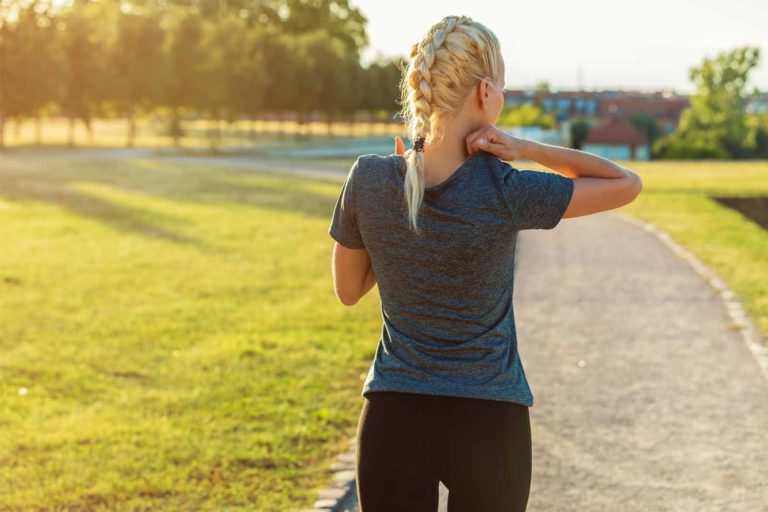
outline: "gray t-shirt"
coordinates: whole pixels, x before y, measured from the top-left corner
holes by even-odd
[[[490,399],[533,405],[532,395],[518,354],[513,305],[514,261],[517,232],[526,229],[552,229],[559,223],[573,195],[574,180],[557,173],[517,169],[487,151],[477,151],[443,182],[427,187],[418,220],[420,236],[409,229],[407,206],[403,196],[406,162],[402,156],[368,154],[358,157],[349,172],[339,194],[328,232],[341,246],[367,249],[376,278],[381,299],[382,331],[361,395],[381,390]]]

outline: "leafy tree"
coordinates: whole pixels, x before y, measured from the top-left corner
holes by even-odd
[[[546,129],[553,128],[556,124],[554,117],[550,114],[543,111],[540,107],[530,104],[524,104],[516,107],[504,107],[497,124],[509,126],[539,126]]]
[[[25,6],[17,5],[15,21],[11,23],[0,20],[0,119],[0,147],[3,146],[4,137],[2,132],[5,118],[15,118],[18,126],[22,119],[32,117],[37,120],[36,141],[41,143],[41,129],[40,118],[46,108],[56,99],[57,87],[57,69],[59,62],[56,58],[56,31],[55,20],[52,15],[50,3],[35,0]],[[5,12],[1,19],[8,19],[10,12]]]
[[[551,88],[549,82],[545,81],[541,81],[536,83],[534,87],[535,92],[540,93],[549,93],[551,92]]]
[[[644,112],[638,112],[632,116],[630,120],[633,125],[641,131],[645,135],[649,145],[649,147],[653,147],[653,144],[659,136],[661,132],[661,129],[655,119],[646,113]]]
[[[116,40],[112,47],[109,70],[111,79],[110,98],[117,109],[125,116],[128,123],[127,146],[132,147],[137,132],[136,116],[150,111],[161,101],[162,87],[161,75],[164,63],[162,49],[165,33],[159,23],[159,14],[153,10],[146,13],[121,13],[118,18]]]
[[[201,18],[192,11],[175,10],[172,15],[168,34],[166,51],[167,67],[164,75],[165,91],[164,103],[170,107],[171,113],[170,133],[173,138],[174,145],[178,147],[180,138],[183,133],[181,127],[181,114],[184,108],[197,109],[205,106],[204,96],[207,92],[204,87],[205,71],[205,64],[208,59],[207,50],[203,44],[203,26]]]
[[[372,63],[365,71],[366,75],[365,86],[360,92],[362,109],[372,113],[371,117],[376,118],[378,113],[383,112],[390,114],[400,110],[399,99],[399,85],[402,75],[402,69],[408,65],[403,59],[383,59]]]
[[[581,149],[591,126],[589,122],[585,120],[581,119],[573,122],[570,126],[571,145],[575,149]]]
[[[653,149],[667,158],[743,158],[753,154],[756,147],[756,130],[748,123],[745,105],[752,95],[757,94],[757,88],[748,93],[746,86],[750,70],[759,64],[760,48],[746,46],[720,54],[714,58],[706,58],[701,66],[690,70],[690,78],[697,84],[697,93],[691,97],[691,106],[683,112],[677,129],[667,137],[656,142]]]
[[[768,158],[768,112],[763,112],[754,114],[749,117],[749,121],[755,132],[755,138],[756,144],[754,158]]]
[[[368,45],[369,41],[365,26],[367,19],[358,8],[349,5],[349,0],[274,0],[267,4],[270,9],[264,10],[281,29],[285,34],[296,35],[315,31],[319,29],[325,30],[331,38],[339,40],[346,50],[352,53],[359,59],[359,50]]]
[[[241,71],[240,75],[230,88],[232,106],[235,111],[247,116],[253,121],[256,117],[264,111],[267,102],[265,96],[269,73],[267,72],[268,68],[261,43],[265,35],[264,29],[259,26],[248,28],[246,20],[246,27],[244,33],[244,41],[242,50]]]
[[[64,29],[62,38],[65,55],[65,70],[62,79],[64,85],[62,108],[69,121],[68,145],[74,145],[74,123],[79,119],[83,121],[88,132],[92,136],[91,120],[96,115],[105,90],[103,53],[100,48],[104,43],[98,39],[102,33],[98,28],[97,20],[103,23],[107,21],[96,16],[105,6],[95,3],[91,4],[84,1],[75,1],[69,10],[63,14]]]
[[[343,104],[343,95],[346,91],[346,77],[340,71],[346,60],[346,48],[343,42],[332,36],[322,28],[315,31],[302,34],[294,38],[295,46],[296,63],[299,73],[298,85],[302,88],[302,93],[297,100],[294,107],[298,114],[300,123],[304,124],[310,111],[315,110],[325,112],[330,124],[330,117],[334,111],[340,110]]]
[[[264,96],[266,100],[264,107],[271,112],[284,112],[293,108],[295,102],[301,94],[301,87],[296,86],[300,72],[297,65],[298,60],[294,52],[295,41],[285,34],[271,27],[262,33],[259,41],[264,65],[262,72],[265,76]]]
[[[201,97],[201,105],[208,113],[214,124],[213,129],[209,131],[209,137],[212,150],[217,147],[221,140],[220,120],[224,117],[231,121],[235,119],[237,106],[235,102],[237,85],[239,81],[245,78],[244,74],[247,39],[243,20],[234,15],[226,13],[214,22],[204,24],[204,39],[202,45],[206,50],[203,68],[203,85],[206,93]]]

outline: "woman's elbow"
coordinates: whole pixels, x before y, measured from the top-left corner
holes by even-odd
[[[631,192],[630,192],[632,196],[631,200],[633,201],[641,192],[643,188],[643,183],[641,177],[637,174],[631,171],[629,171],[632,178]]]
[[[335,286],[335,294],[338,300],[344,305],[349,307],[353,306],[359,302],[360,298],[359,294],[351,291],[343,287]]]
[[[337,296],[342,304],[349,307],[356,305],[359,301],[359,297],[353,297],[342,295],[337,295]]]

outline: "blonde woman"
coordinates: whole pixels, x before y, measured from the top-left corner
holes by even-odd
[[[532,469],[529,409],[534,401],[518,353],[512,299],[515,246],[519,230],[554,228],[563,217],[575,217],[619,207],[632,201],[642,188],[638,175],[594,154],[512,138],[494,127],[504,103],[504,64],[496,37],[487,27],[465,16],[446,16],[413,45],[401,84],[403,115],[414,148],[403,154],[401,140],[394,155],[361,155],[351,167],[338,198],[328,232],[335,240],[332,262],[335,295],[351,307],[377,283],[380,295],[383,324],[376,352],[362,390],[363,403],[357,431],[357,490],[362,512],[437,511],[439,480],[449,489],[448,512],[525,511],[528,501]],[[518,169],[505,162],[521,158],[536,161],[558,173]]]

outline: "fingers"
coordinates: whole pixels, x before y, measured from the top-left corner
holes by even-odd
[[[469,153],[473,154],[477,151],[486,149],[488,142],[488,134],[485,129],[471,136],[469,143]]]
[[[471,155],[479,149],[484,149],[480,141],[487,140],[487,138],[490,134],[495,128],[495,127],[491,125],[487,125],[471,133],[465,140],[466,145],[468,153]]]
[[[402,140],[399,136],[395,136],[395,154],[403,156],[405,152],[405,148],[404,144]]]

